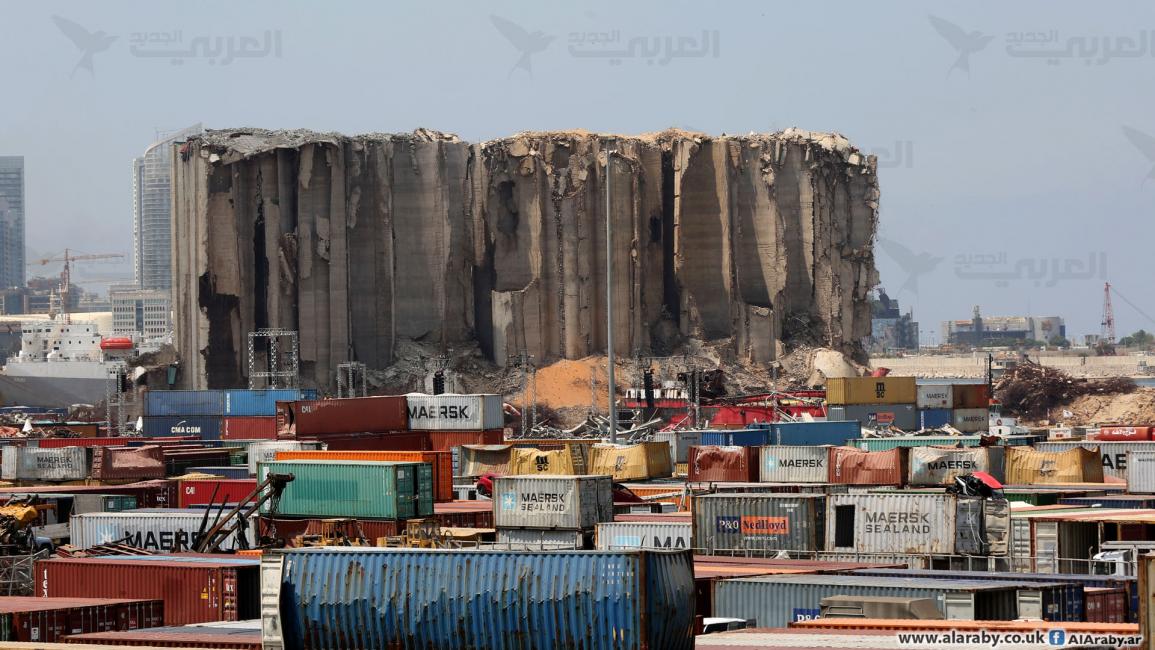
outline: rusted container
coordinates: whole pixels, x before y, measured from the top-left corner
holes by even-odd
[[[151,648],[191,648],[219,650],[225,649],[236,650],[262,650],[261,633],[259,626],[243,629],[196,626],[180,626],[113,632],[105,632],[82,634],[70,636],[64,643],[104,646],[143,646]]]
[[[904,484],[905,472],[904,453],[908,450],[900,448],[877,452],[869,452],[850,447],[833,447],[829,449],[828,464],[828,482],[832,483],[854,485],[889,485],[900,486]]]
[[[259,617],[260,589],[258,560],[243,558],[233,559],[165,556],[164,560],[114,557],[104,558],[55,558],[36,562],[34,588],[39,597],[157,599],[164,601],[164,623],[169,626],[203,622],[247,620]]]
[[[0,477],[5,480],[36,481],[48,482],[81,480],[88,477],[89,467],[88,463],[89,455],[85,448],[77,447],[47,448],[7,446],[0,457]]]
[[[640,480],[670,477],[673,472],[673,467],[669,444],[663,441],[652,441],[630,445],[596,444],[591,449],[589,473],[610,475],[617,481]]]
[[[435,511],[434,518],[443,526],[477,528],[495,528],[493,503],[484,501],[455,501],[453,502],[435,504]]]
[[[83,485],[57,485],[10,488],[0,488],[0,496],[16,494],[105,494],[130,495],[136,497],[138,506],[150,508],[175,506],[177,499],[176,481],[168,480],[138,482],[124,485],[101,486]]]
[[[300,439],[322,444],[330,451],[431,451],[428,432],[386,432],[384,433],[324,434],[316,434]]]
[[[223,503],[232,504],[240,503],[254,492],[257,484],[255,479],[212,479],[208,480],[180,480],[179,485],[178,507],[187,508],[211,504],[218,505]]]
[[[688,472],[688,480],[692,482],[753,482],[758,480],[759,451],[757,447],[729,446],[692,446],[689,453]]]
[[[1096,432],[1092,433],[1089,439],[1094,440],[1117,442],[1130,442],[1147,441],[1151,440],[1151,436],[1152,428],[1147,426],[1103,426]]]
[[[990,403],[990,390],[987,384],[984,383],[980,384],[954,384],[952,387],[952,407],[955,409],[969,409],[988,408]]]
[[[927,486],[952,485],[956,477],[978,471],[991,472],[991,467],[988,449],[983,447],[969,448],[913,447],[909,451],[908,476],[909,484],[913,486]]]
[[[1081,447],[1073,447],[1063,451],[1051,452],[1041,451],[1027,447],[1011,447],[1006,450],[1006,479],[1008,484],[1032,484],[1090,482],[1102,483],[1104,474],[1101,455],[1098,451]]]
[[[858,494],[830,495],[827,504],[825,532],[827,551],[838,553],[874,553],[951,554],[955,551],[956,533],[956,508],[954,495],[944,494],[909,494],[895,492],[883,494]]]
[[[1085,587],[1085,618],[1086,622],[1105,623],[1128,623],[1128,612],[1127,605],[1130,598],[1126,588],[1118,587]]]
[[[157,627],[163,624],[163,602],[159,600],[143,600],[84,598],[47,598],[8,596],[0,598],[0,640],[33,643],[57,643],[70,634]]]
[[[495,444],[493,445],[464,445],[459,448],[459,475],[467,477],[479,477],[487,474],[504,475],[509,473],[508,469],[511,461],[513,445],[507,444]]]
[[[101,480],[144,480],[165,478],[166,473],[162,449],[154,444],[140,447],[94,447],[91,478]]]
[[[344,534],[350,537],[359,535],[370,545],[374,545],[379,538],[397,536],[406,524],[397,520],[369,519],[364,518],[351,520],[311,518],[302,519],[270,518],[266,516],[260,516],[258,520],[259,535],[285,540],[289,547],[298,547],[301,536],[317,536],[332,540],[335,521],[347,522],[341,524]]]
[[[255,440],[260,439],[273,440],[278,437],[277,417],[273,416],[231,416],[222,419],[221,432],[221,438],[225,440]]]
[[[313,450],[285,450],[276,452],[274,460],[340,460],[363,461],[391,461],[428,463],[432,466],[433,476],[434,500],[440,502],[452,501],[454,497],[453,485],[452,452],[420,451],[353,451]]]
[[[276,414],[279,436],[307,436],[322,434],[405,431],[408,424],[406,398],[402,396],[370,397],[277,402]]]
[[[916,381],[914,377],[888,377],[865,377],[833,378],[827,379],[826,392],[827,405],[900,404],[914,404],[917,397]]]
[[[430,451],[452,451],[453,448],[465,445],[492,445],[504,443],[504,429],[493,429],[489,430],[463,431],[427,431]]]
[[[80,447],[117,446],[122,446],[126,444],[127,439],[123,437],[87,437],[85,438],[42,438],[35,441],[37,446],[41,448]]]

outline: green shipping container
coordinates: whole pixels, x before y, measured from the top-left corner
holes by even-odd
[[[262,481],[269,472],[294,475],[295,479],[284,488],[277,513],[292,516],[399,519],[430,516],[434,513],[432,466],[428,463],[334,460],[300,460],[258,463],[258,476]],[[261,510],[267,511],[267,503]]]

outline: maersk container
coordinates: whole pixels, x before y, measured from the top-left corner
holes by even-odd
[[[218,416],[144,416],[142,420],[144,436],[153,437],[192,436],[207,440],[219,440],[221,436],[222,418]]]
[[[275,461],[277,451],[321,450],[325,448],[324,443],[317,441],[260,441],[249,444],[247,450],[248,471],[250,475],[256,476],[258,463]]]
[[[866,405],[832,406],[828,407],[828,420],[850,420],[857,421],[863,425],[873,427],[891,425],[905,431],[917,430],[918,418],[914,404],[872,404]]]
[[[770,425],[771,437],[766,444],[799,446],[804,445],[844,445],[849,440],[858,439],[861,435],[861,423],[857,420],[832,417],[825,421],[803,422],[778,422]]]
[[[1127,460],[1128,452],[1135,452],[1146,451],[1155,452],[1155,442],[1130,442],[1088,441],[1086,442],[1040,442],[1035,444],[1035,450],[1043,452],[1063,452],[1078,446],[1088,449],[1098,449],[1102,457],[1103,471],[1104,475],[1126,480],[1128,476],[1128,470]]]
[[[295,477],[285,488],[281,496],[278,512],[283,515],[313,517],[401,519],[430,516],[434,513],[432,467],[426,463],[375,461],[338,461],[300,460],[263,463],[258,464],[258,481],[263,481],[268,473],[291,474]],[[262,513],[269,511],[267,502],[262,508]]]
[[[771,445],[760,448],[760,468],[759,477],[762,482],[785,483],[827,483],[827,471],[828,447],[817,446]]]
[[[449,394],[431,395],[412,393],[405,396],[408,412],[409,426],[410,430],[451,431],[470,431],[500,429],[504,427],[503,397],[495,394]]]
[[[222,414],[226,416],[242,416],[247,417],[276,415],[276,402],[281,401],[311,400],[317,398],[317,391],[312,389],[292,389],[237,389],[224,391]]]
[[[953,485],[956,477],[977,472],[991,472],[991,463],[987,448],[961,448],[917,447],[909,449],[909,466],[907,478],[910,486],[930,486]]]
[[[45,481],[49,482],[83,480],[89,477],[88,450],[83,447],[48,448],[7,446],[0,455],[0,478],[7,480],[30,481]]]
[[[919,384],[917,388],[916,407],[921,410],[944,410],[949,411],[953,405],[953,392],[951,384]]]
[[[575,530],[554,530],[511,528],[497,528],[496,533],[496,543],[503,546],[505,550],[559,550],[563,549],[578,550],[583,550],[590,547],[591,535],[585,531]]]
[[[783,628],[792,622],[819,618],[821,599],[836,595],[873,597],[928,598],[933,600],[946,619],[963,620],[1014,620],[1018,615],[1018,591],[1014,583],[997,583],[986,581],[934,580],[873,576],[805,574],[801,575],[772,575],[737,578],[717,581],[714,588],[714,616],[755,620],[758,627]]]
[[[200,541],[198,535],[205,517],[205,510],[165,509],[143,509],[127,511],[81,514],[72,516],[69,521],[70,544],[79,549],[85,549],[104,544],[122,543],[132,547],[154,552],[190,551]],[[221,546],[222,550],[233,550],[237,548],[235,537],[231,537]],[[255,541],[252,528],[247,528],[244,534],[251,549]],[[215,523],[217,512],[209,512],[206,529]]]
[[[950,554],[954,552],[956,532],[955,520],[956,512],[954,494],[906,494],[895,492],[889,493],[830,495],[827,505],[825,534],[827,550],[833,552],[935,554]]]
[[[989,411],[985,408],[960,409],[953,410],[952,421],[952,426],[962,432],[967,433],[986,431],[988,427]]]
[[[752,447],[770,444],[771,434],[770,429],[760,428],[758,429],[716,430],[705,430],[701,432],[701,439],[700,446],[743,446]]]
[[[493,493],[495,524],[497,528],[520,528],[592,530],[598,522],[613,521],[612,477],[607,476],[509,476],[495,478]]]
[[[153,417],[178,416],[212,416],[219,417],[225,414],[225,397],[226,391],[218,390],[150,390],[145,393],[145,402],[144,415]]]
[[[484,646],[491,649],[554,648],[692,650],[695,589],[690,553],[683,551],[583,551],[525,552],[407,549],[347,549],[325,548],[264,555],[262,599],[263,641],[265,650],[399,647],[452,649]],[[340,576],[341,589],[333,589],[334,576]]]
[[[826,496],[820,495],[793,495],[742,493],[700,495],[693,500],[693,547],[709,555],[746,555],[753,551],[766,552],[789,551],[813,552],[823,550]]]
[[[604,522],[596,525],[595,543],[597,550],[660,549],[688,549],[692,547],[692,523],[643,522]]]
[[[921,409],[918,411],[919,425],[919,430],[924,430],[938,428],[952,423],[953,411],[949,408],[938,408],[936,409]]]
[[[689,447],[703,445],[701,441],[703,432],[699,430],[676,430],[672,431],[659,431],[654,434],[654,441],[664,441],[670,443],[672,457],[675,464],[689,462]]]

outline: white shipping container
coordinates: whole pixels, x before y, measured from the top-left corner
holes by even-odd
[[[826,483],[828,479],[827,470],[827,459],[830,449],[825,446],[804,446],[772,445],[760,447],[760,480],[764,482],[787,483]]]
[[[991,467],[987,448],[978,447],[953,449],[932,447],[915,447],[910,449],[908,478],[910,485],[927,486],[952,485],[956,477],[979,471],[990,472]]]
[[[501,429],[504,425],[503,401],[501,395],[485,394],[451,394],[431,395],[412,393],[406,396],[409,425],[410,430],[451,431],[460,430],[469,431]]]
[[[1147,441],[1130,442],[1092,441],[1076,442],[1060,442],[1039,442],[1034,445],[1036,450],[1044,452],[1060,452],[1069,450],[1077,446],[1089,449],[1099,448],[1102,459],[1104,476],[1110,476],[1126,480],[1128,476],[1127,453],[1135,451],[1155,451],[1155,442]]]
[[[952,408],[953,404],[953,392],[951,384],[921,384],[917,386],[916,405],[918,409],[933,409]]]
[[[967,433],[973,433],[987,430],[989,414],[988,410],[984,408],[976,408],[974,409],[955,409],[952,415],[952,426],[960,431]]]
[[[88,449],[83,447],[45,448],[8,446],[3,449],[0,459],[0,478],[7,480],[36,481],[65,481],[84,480],[89,476],[88,457]]]
[[[321,442],[311,441],[307,442],[293,441],[262,441],[250,443],[247,452],[249,474],[255,476],[257,472],[257,464],[276,461],[276,453],[280,451],[321,450],[327,446]]]
[[[495,526],[499,528],[526,528],[584,530],[593,529],[597,523],[613,520],[612,476],[509,476],[495,478],[493,493]]]
[[[676,430],[674,431],[661,431],[654,433],[654,441],[665,441],[670,444],[673,463],[688,463],[689,449],[692,446],[701,446],[702,431],[698,430]]]
[[[839,553],[930,554],[953,554],[955,544],[955,496],[947,494],[904,494],[895,492],[884,494],[858,494],[830,495],[826,517],[826,550]]]
[[[204,511],[199,509],[145,509],[119,512],[88,513],[72,516],[69,523],[71,545],[80,549],[117,542],[150,551],[161,552],[188,551],[199,541],[197,531],[201,529]],[[233,550],[237,548],[234,536],[221,545],[222,550]],[[251,549],[256,539],[250,526],[244,533]],[[210,513],[206,528],[215,522],[214,514]]]
[[[1127,492],[1138,494],[1155,494],[1155,450],[1150,451],[1129,451],[1126,456],[1127,476]]]
[[[691,547],[692,527],[691,523],[645,522],[609,522],[597,524],[595,542],[596,550],[661,549],[687,549]]]
[[[516,528],[512,529],[498,528],[496,532],[496,544],[507,546],[508,550],[528,550],[543,549],[547,550],[570,549],[587,549],[588,534],[582,531],[572,530],[556,530],[524,529]]]

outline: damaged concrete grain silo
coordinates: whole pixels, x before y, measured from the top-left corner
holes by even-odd
[[[874,162],[853,149],[843,137],[792,130],[771,134],[715,138],[677,131],[634,137],[571,132],[532,133],[471,145],[443,133],[347,136],[294,131],[220,130],[191,139],[174,158],[174,306],[184,384],[197,387],[243,384],[246,332],[266,326],[300,330],[302,377],[307,384],[329,386],[337,363],[353,359],[378,369],[392,364],[399,340],[416,340],[443,346],[476,341],[497,364],[524,351],[541,363],[605,352],[605,155],[614,149],[612,206],[616,350],[623,354],[672,353],[685,339],[731,340],[737,357],[764,363],[779,355],[783,341],[807,328],[810,341],[849,351],[870,330],[868,291],[876,282],[872,251],[879,199]]]

